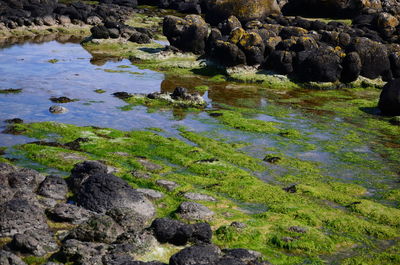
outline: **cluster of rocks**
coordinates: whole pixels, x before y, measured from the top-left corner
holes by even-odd
[[[129,41],[141,44],[150,43],[153,37],[153,33],[149,29],[137,27],[132,27],[119,22],[111,21],[105,21],[105,23],[101,25],[97,25],[91,28],[92,38],[97,39],[107,39],[112,38],[110,39],[123,38],[129,40]]]
[[[80,1],[73,2],[69,4],[64,4],[60,3],[56,0],[0,0],[0,29],[5,28],[14,29],[23,26],[53,26],[58,24],[62,25],[75,24],[79,25],[84,24],[94,25],[106,20],[113,20],[117,21],[122,20],[132,13],[137,4],[137,0],[103,0],[98,4],[94,5],[86,4]]]
[[[181,218],[197,221],[194,225],[167,218],[160,218],[153,220],[155,213],[155,207],[151,201],[163,196],[153,196],[157,191],[151,193],[149,189],[134,189],[123,180],[109,173],[106,165],[96,161],[86,161],[76,164],[67,180],[58,176],[50,175],[46,177],[31,169],[18,168],[4,163],[0,164],[0,240],[5,243],[0,244],[0,264],[26,264],[21,257],[25,255],[41,257],[49,255],[60,262],[71,262],[75,264],[133,265],[156,264],[165,264],[160,262],[146,262],[134,261],[135,256],[154,251],[163,243],[186,247],[171,257],[169,264],[179,265],[202,264],[206,265],[229,264],[264,264],[259,253],[243,249],[222,250],[211,244],[212,232],[210,225],[202,221],[213,214],[206,206],[193,202],[184,202],[177,211]],[[196,194],[190,194],[190,198],[199,198]],[[74,204],[69,201],[73,192]],[[50,262],[46,264],[59,264]]]
[[[143,4],[154,5],[163,8],[174,9],[184,13],[201,14],[206,14],[207,21],[213,23],[228,18],[231,14],[237,17],[242,21],[249,21],[255,19],[259,19],[272,14],[282,14],[286,16],[295,16],[326,17],[353,18],[364,13],[377,13],[384,12],[396,16],[400,15],[400,0],[350,0],[346,1],[338,0],[328,0],[324,1],[314,0],[254,0],[250,3],[245,0],[138,0],[139,4]]]
[[[380,33],[360,24],[351,26],[338,22],[325,23],[321,21],[311,21],[299,17],[291,18],[280,16],[271,16],[262,21],[256,20],[250,21],[243,25],[240,20],[233,16],[219,23],[217,27],[212,27],[208,24],[198,15],[189,15],[184,18],[168,16],[164,19],[163,27],[164,33],[172,45],[185,52],[191,52],[202,55],[225,66],[249,65],[291,76],[301,81],[332,82],[340,81],[346,83],[354,81],[360,76],[373,79],[380,77],[386,81],[400,76],[400,45],[393,43],[399,36],[395,34],[390,37],[390,45]],[[392,25],[397,27],[398,23]]]
[[[173,93],[161,92],[154,92],[146,95],[144,94],[132,94],[125,92],[119,92],[113,93],[114,96],[119,98],[123,100],[128,99],[134,97],[144,97],[151,100],[159,100],[167,103],[174,106],[179,107],[204,107],[208,104],[201,95],[197,92],[193,93],[189,93],[186,88],[180,87],[176,87]]]
[[[367,12],[387,12],[396,15],[400,15],[400,1],[396,0],[351,0],[347,1],[335,0],[320,1],[314,0],[279,0],[284,15],[301,15],[319,17],[338,17],[351,18]]]

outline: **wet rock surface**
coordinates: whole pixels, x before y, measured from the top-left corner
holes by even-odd
[[[0,24],[3,24],[5,28],[13,29],[24,26],[26,27],[33,26],[49,26],[75,24],[97,24],[107,20],[112,20],[117,21],[127,17],[137,6],[137,1],[102,1],[98,4],[92,5],[81,2],[75,1],[65,4],[55,0],[43,0],[39,1],[33,0],[25,0],[21,1],[0,1]]]
[[[168,17],[164,19],[164,33],[172,45],[184,52],[193,52],[197,54],[204,54],[206,58],[226,67],[231,67],[239,65],[250,65],[256,68],[287,75],[293,80],[305,82],[336,82],[351,83],[361,76],[372,79],[381,78],[386,81],[399,77],[400,62],[398,55],[400,51],[399,40],[399,13],[394,4],[389,6],[390,12],[384,12],[381,7],[370,10],[368,14],[360,9],[358,15],[352,15],[353,21],[352,25],[334,21],[328,23],[318,20],[313,21],[299,17],[287,17],[276,14],[247,20],[239,16],[232,16],[232,12],[227,16],[216,16],[218,21],[207,20],[210,24],[201,23],[204,29],[194,28],[189,33],[193,35],[199,34],[198,46],[184,47],[187,34],[184,26],[186,21],[180,18]],[[308,1],[304,0],[307,4],[318,5],[317,1]],[[208,34],[204,35],[207,27],[209,28]],[[205,38],[205,45],[202,44]],[[288,5],[294,1],[289,1]]]
[[[399,116],[400,114],[400,79],[397,79],[387,83],[384,87],[381,93],[379,103],[378,105],[380,110],[381,110],[382,114],[392,116]]]

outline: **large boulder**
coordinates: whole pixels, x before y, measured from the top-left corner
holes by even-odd
[[[236,45],[230,42],[228,42],[221,40],[217,40],[213,43],[211,52],[210,57],[219,63],[225,66],[229,67],[239,65],[246,64],[246,56],[244,52]]]
[[[342,63],[343,70],[341,76],[341,82],[345,83],[349,83],[355,81],[359,76],[361,71],[362,65],[361,59],[357,52],[352,52],[348,54],[347,54]]]
[[[378,106],[382,113],[382,114],[386,115],[395,116],[399,116],[400,114],[400,79],[396,79],[394,80],[389,82],[384,86],[380,96],[380,98]]]
[[[367,38],[361,37],[363,38],[355,38],[350,46],[349,50],[354,51],[358,53],[360,57],[362,65],[361,71],[361,75],[365,77],[373,79],[377,78],[381,76],[385,79],[390,79],[391,75],[391,66],[388,51],[386,46],[380,43],[371,40]]]
[[[241,21],[245,22],[256,19],[261,19],[269,15],[276,15],[280,14],[280,8],[276,0],[254,0],[250,1],[244,0],[211,0],[207,2],[208,11],[206,19],[212,24],[216,24],[226,19],[232,15],[237,17]]]
[[[205,49],[207,37],[208,37],[208,25],[201,16],[197,15],[188,15],[183,19],[178,17],[172,16],[165,16],[163,23],[163,33],[168,39],[171,45],[185,52],[192,52],[196,54],[203,54]]]
[[[12,249],[16,250],[22,253],[30,254],[36,256],[43,256],[48,253],[55,252],[59,248],[56,242],[53,237],[53,235],[50,231],[46,230],[29,230],[22,234],[18,234],[14,235],[13,239],[10,245],[11,245]]]
[[[175,254],[170,258],[169,265],[204,265],[215,264],[218,260],[220,256],[220,251],[217,246],[211,245],[194,245],[194,246],[186,248]]]
[[[75,192],[77,204],[89,210],[100,213],[104,213],[114,208],[125,208],[136,211],[136,213],[142,217],[144,221],[151,219],[155,213],[155,209],[152,203],[141,193],[135,190],[125,181],[111,174],[103,173],[108,169],[104,166],[97,162],[84,162],[76,165],[72,171],[71,177],[69,181],[71,187]]]
[[[176,245],[184,245],[189,242],[198,243],[210,243],[211,241],[212,233],[210,225],[206,223],[188,224],[175,220],[166,218],[159,218],[154,220],[151,226],[158,241],[162,243],[170,243]]]
[[[297,56],[297,69],[296,73],[299,78],[303,81],[328,82],[335,82],[340,79],[342,70],[340,54],[332,48],[328,46],[312,50],[299,52]]]

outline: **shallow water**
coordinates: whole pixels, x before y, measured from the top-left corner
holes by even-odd
[[[384,166],[375,169],[351,164],[325,151],[321,146],[327,143],[338,141],[342,136],[347,134],[347,129],[338,129],[344,121],[339,118],[329,120],[332,130],[318,129],[313,125],[317,122],[314,117],[305,117],[299,110],[289,109],[286,117],[277,117],[268,114],[256,115],[252,117],[266,121],[278,122],[289,128],[295,128],[307,137],[307,144],[318,146],[313,150],[305,150],[302,144],[285,145],[284,141],[258,133],[247,133],[226,128],[205,112],[185,113],[167,110],[155,112],[149,112],[146,107],[139,106],[130,111],[124,111],[119,109],[127,104],[111,95],[115,92],[124,91],[131,93],[148,93],[158,91],[172,91],[176,86],[193,87],[204,84],[204,79],[199,77],[187,78],[170,77],[158,72],[140,69],[127,60],[109,60],[105,58],[94,58],[77,43],[51,41],[42,43],[26,43],[8,46],[0,49],[0,89],[22,89],[22,93],[10,94],[0,94],[0,121],[19,117],[26,122],[53,121],[85,126],[109,127],[122,130],[142,129],[156,127],[164,130],[163,135],[181,138],[177,129],[180,125],[192,130],[204,133],[212,138],[250,143],[242,150],[255,157],[263,159],[269,148],[276,148],[288,156],[319,163],[324,173],[330,176],[351,182],[363,180],[365,185],[372,191],[376,191],[375,186],[384,183],[391,186],[395,185],[395,174]],[[208,109],[215,108],[222,104],[263,108],[273,104],[268,97],[268,92],[259,89],[255,86],[247,86],[231,83],[215,83],[210,85],[210,90],[203,95],[209,104]],[[371,160],[383,165],[385,163],[379,155],[372,152],[367,142],[361,145],[345,147],[341,152],[353,152],[363,154]],[[48,98],[64,96],[78,100],[64,105],[69,111],[65,114],[52,114],[47,110],[54,104]],[[0,134],[0,146],[9,146],[33,141],[27,137]],[[278,166],[271,166],[271,171],[258,176],[267,181],[273,181],[274,177],[286,173]],[[2,121],[0,131],[7,125]],[[100,89],[105,93],[94,92]],[[50,60],[57,60],[51,64]]]

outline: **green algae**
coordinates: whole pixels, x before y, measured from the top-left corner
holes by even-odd
[[[22,92],[24,90],[20,89],[16,89],[11,88],[7,89],[0,89],[0,94],[18,94]]]
[[[57,59],[51,59],[46,62],[48,62],[54,64],[60,61]]]
[[[299,175],[311,175],[315,177],[303,179],[297,193],[291,194],[284,191],[280,185],[265,183],[254,176],[252,172],[265,169],[262,160],[255,159],[236,149],[238,146],[205,137],[200,134],[181,129],[181,135],[195,144],[191,145],[174,138],[165,138],[154,132],[144,131],[121,132],[117,130],[74,126],[49,122],[15,125],[19,131],[31,137],[54,140],[64,144],[80,137],[86,137],[91,140],[80,144],[81,151],[72,151],[78,154],[105,161],[119,170],[117,175],[128,181],[132,186],[151,188],[162,191],[166,194],[165,198],[157,202],[157,216],[174,216],[174,211],[183,200],[180,194],[189,191],[197,191],[214,196],[219,202],[209,202],[203,203],[218,214],[211,223],[215,230],[214,242],[223,247],[246,247],[261,251],[271,261],[277,264],[296,264],[305,260],[321,263],[318,255],[326,255],[361,242],[373,247],[375,239],[389,239],[399,236],[398,221],[398,210],[388,207],[365,198],[365,189],[357,185],[350,185],[335,181],[326,183],[317,169],[319,165],[306,163],[304,167],[297,161],[283,158],[279,165],[288,168],[292,167],[300,170]],[[54,153],[49,157],[42,157],[41,153],[58,152],[73,152],[62,148],[29,144],[20,146],[19,150],[25,153],[30,159],[50,167],[55,167],[64,159]],[[163,166],[161,177],[160,172],[154,173],[150,179],[138,179],[129,174],[133,170],[144,170],[143,166],[136,160],[137,155],[144,157]],[[251,214],[241,209],[242,202],[265,205],[268,211],[258,214]],[[163,189],[155,184],[156,180],[162,178],[176,181],[181,187],[171,192]],[[244,231],[237,231],[228,224],[234,221],[243,221],[248,225]],[[292,226],[299,226],[307,228],[306,234],[300,234],[287,230]],[[325,203],[327,201],[344,205],[342,209]],[[68,171],[73,163],[62,168]],[[122,157],[121,152],[129,154]]]

